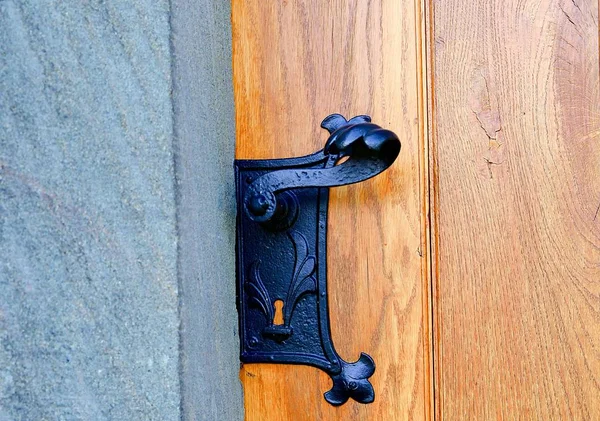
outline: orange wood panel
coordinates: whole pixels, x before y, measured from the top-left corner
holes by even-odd
[[[288,365],[246,364],[241,370],[247,420],[376,420],[429,419],[431,412],[430,337],[427,214],[427,169],[423,90],[423,15],[420,1],[375,0],[371,1],[294,1],[232,0],[234,86],[236,117],[236,158],[270,158],[305,155],[323,147],[328,134],[320,128],[320,121],[330,113],[339,112],[348,117],[369,113],[375,122],[395,131],[401,138],[402,150],[397,162],[386,172],[370,181],[347,187],[332,189],[329,208],[328,275],[333,340],[342,357],[354,362],[363,350],[375,358],[377,369],[372,379],[376,395],[374,404],[362,405],[351,401],[339,408],[331,407],[321,395],[332,386],[328,376],[314,368]]]
[[[448,0],[434,1],[432,46],[434,67],[431,91],[433,95],[432,185],[435,191],[432,207],[435,215],[434,258],[436,330],[436,413],[439,419],[600,420],[600,92],[598,42],[598,3],[590,0],[490,0],[479,2]]]

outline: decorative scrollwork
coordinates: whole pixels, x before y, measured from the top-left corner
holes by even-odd
[[[313,276],[316,266],[316,260],[314,255],[309,255],[308,248],[308,244],[306,239],[300,232],[292,231],[287,234],[294,245],[295,251],[295,259],[293,276],[288,291],[284,306],[284,318],[285,324],[289,326],[295,306],[303,294],[307,293],[312,293],[316,292],[316,281]]]
[[[248,294],[251,305],[262,311],[266,318],[268,323],[272,324],[274,316],[273,306],[268,291],[261,280],[259,268],[260,266],[260,261],[257,261],[252,264],[248,281],[246,284],[246,290]]]
[[[313,276],[316,266],[316,257],[309,253],[307,239],[297,231],[290,231],[288,236],[294,247],[295,253],[294,267],[283,309],[284,317],[283,325],[274,325],[274,303],[260,276],[260,261],[256,261],[251,266],[246,288],[251,306],[257,308],[266,316],[267,324],[263,330],[263,334],[279,341],[291,336],[293,332],[291,325],[292,315],[297,303],[304,294],[316,292],[316,281]]]
[[[330,375],[333,381],[333,385],[332,389],[324,394],[326,400],[332,405],[337,406],[344,404],[350,397],[358,402],[365,404],[373,402],[375,396],[373,386],[367,379],[374,374],[375,366],[373,359],[367,353],[361,353],[359,360],[353,363],[348,363],[340,359],[342,369],[340,373],[336,375]]]

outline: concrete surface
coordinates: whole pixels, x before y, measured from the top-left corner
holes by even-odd
[[[233,166],[235,137],[231,63],[230,1],[214,0],[172,0],[172,14],[173,72],[176,154],[178,186],[179,266],[181,291],[182,353],[182,407],[185,420],[219,420],[234,421],[243,419],[242,389],[239,380],[239,342],[237,334],[237,314],[235,306],[235,210]]]
[[[176,210],[173,150],[173,120],[171,94],[170,11],[169,0],[0,0],[0,420],[180,420],[180,403]],[[230,344],[235,339],[232,325],[217,327]],[[229,291],[215,295],[216,300],[231,299]],[[223,284],[234,280],[221,278]],[[232,266],[228,255],[226,267]]]

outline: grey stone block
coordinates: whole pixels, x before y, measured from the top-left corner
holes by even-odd
[[[231,59],[230,1],[203,0],[192,2],[185,0],[172,0],[173,73],[176,153],[178,188],[178,223],[180,239],[179,258],[179,270],[181,290],[182,356],[182,407],[184,420],[205,421],[221,420],[232,421],[243,419],[242,389],[239,379],[239,343],[235,302],[235,208],[233,166],[235,137]]]
[[[180,418],[177,255],[174,170],[173,165],[169,2],[165,0],[90,1],[0,0],[0,420],[176,420]]]

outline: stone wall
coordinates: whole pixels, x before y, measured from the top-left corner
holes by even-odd
[[[200,78],[195,81],[202,96],[179,102],[179,110],[191,106],[199,122],[212,117],[207,108],[224,103],[224,130],[201,137],[173,137],[186,119],[173,114],[172,73],[179,74],[171,52],[172,24],[174,7],[215,9],[214,19],[226,18],[216,35],[196,30],[194,43],[218,43],[213,37],[229,33],[228,6],[219,1],[174,1],[173,9],[168,0],[0,0],[0,420],[153,420],[210,419],[224,407],[233,408],[226,419],[241,418],[241,393],[237,377],[234,289],[232,254],[232,204],[222,185],[233,158],[233,120],[228,76],[219,66],[230,67],[229,42],[216,53],[207,47],[190,59],[201,67],[207,62],[220,73],[219,87]],[[219,196],[229,213],[206,225],[192,219],[204,196],[188,199],[195,192],[189,181],[202,171],[208,174],[205,194]],[[187,343],[184,330],[181,338],[179,308],[186,309],[189,326],[195,307],[200,315],[220,311],[228,325],[205,324],[190,328],[203,345],[189,348],[190,369],[180,363],[180,343]],[[219,163],[202,169],[174,159],[175,152],[205,147],[188,142],[215,142],[223,142]],[[212,395],[219,396],[224,385],[238,387],[230,402],[205,400],[216,377],[204,379],[196,364],[207,370],[218,369],[221,380]],[[222,249],[225,255],[221,273],[218,260],[199,259],[195,270],[190,263],[211,235],[224,235],[223,241],[211,241],[213,250]],[[192,382],[205,394],[181,412],[181,386]],[[191,303],[178,293],[192,285],[211,291],[210,297],[190,291]],[[178,224],[203,235],[179,242]],[[222,359],[204,361],[206,351],[222,344]],[[175,92],[188,89],[189,77],[180,78]],[[178,41],[182,47],[190,43],[190,33]],[[206,95],[213,95],[210,104],[201,102]],[[205,263],[213,265],[209,272],[202,270]],[[186,251],[195,240],[198,249]]]

